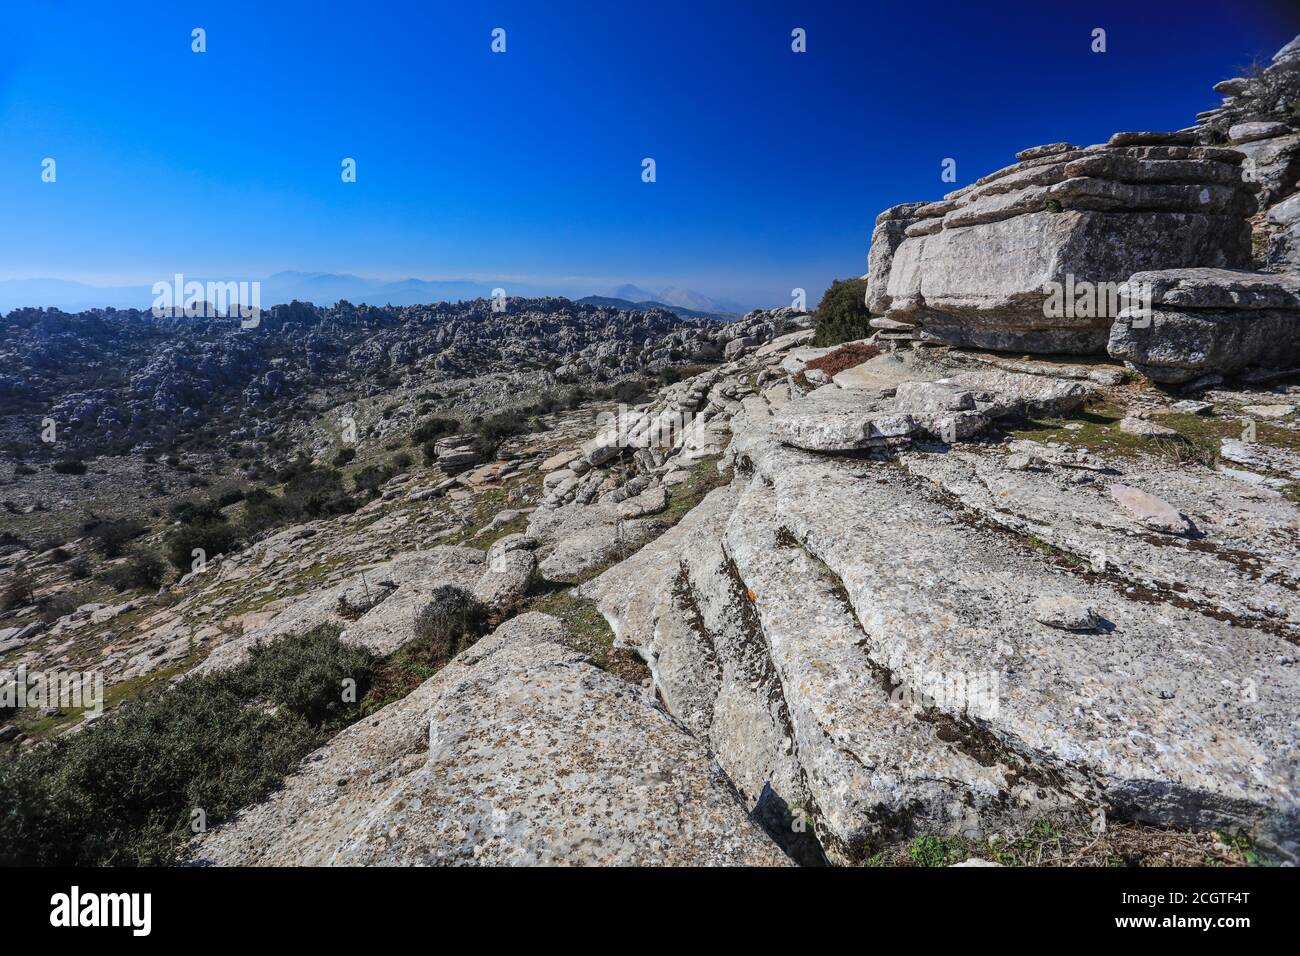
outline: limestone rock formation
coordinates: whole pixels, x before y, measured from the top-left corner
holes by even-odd
[[[900,443],[864,432],[864,421],[884,432],[880,388],[825,386],[804,394],[787,383],[745,398],[730,415],[732,483],[712,493],[677,526],[578,590],[595,601],[622,643],[644,656],[665,705],[705,740],[755,812],[783,821],[810,812],[823,850],[835,861],[851,862],[884,840],[914,833],[982,834],[1063,806],[1098,804],[1117,816],[1164,826],[1241,828],[1285,854],[1296,853],[1300,824],[1293,729],[1299,685],[1292,644],[1300,632],[1292,543],[1300,518],[1280,495],[1266,500],[1230,476],[1125,463],[1051,444],[988,441],[945,445],[918,431]],[[916,410],[960,414],[998,395],[982,359],[920,352],[905,381],[884,389]],[[1087,393],[1071,366],[1042,365],[1029,372],[1000,373],[1003,383],[1035,380],[1051,414],[1069,415]],[[735,380],[765,373],[750,361],[723,372]],[[1076,556],[1077,565],[1044,563],[1042,549]],[[895,355],[865,362],[864,383],[874,363],[892,369]]]
[[[1138,270],[1200,265],[1229,267],[1249,264],[1249,217],[1255,203],[1237,168],[1241,158],[1233,151],[1187,144],[1182,134],[1143,134],[1138,144],[1130,134],[1117,134],[1109,144],[1081,148],[1056,143],[931,203],[896,207],[881,214],[869,259],[869,308],[909,328],[911,338],[993,349],[1092,354],[1103,350],[1113,313],[1073,309],[1072,301],[1054,315],[1051,288],[1084,283],[1122,282]]]
[[[230,865],[781,865],[789,861],[748,817],[735,793],[706,750],[683,727],[635,688],[601,671],[562,643],[559,621],[534,612],[510,620],[404,698],[350,728],[308,758],[278,793],[197,841],[194,863]]]
[[[1122,310],[1111,328],[1108,352],[1157,382],[1171,384],[1190,382],[1208,374],[1232,375],[1253,366],[1284,370],[1300,367],[1300,275],[1279,275],[1215,269],[1185,269],[1136,273],[1129,285],[1149,290],[1151,305]]]

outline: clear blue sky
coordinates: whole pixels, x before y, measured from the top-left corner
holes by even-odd
[[[173,273],[258,277],[283,269],[429,278],[521,277],[570,285],[682,285],[717,296],[778,303],[797,285],[816,297],[831,278],[862,274],[873,218],[884,206],[937,196],[954,187],[939,181],[941,159],[955,157],[960,185],[1008,162],[1017,148],[1064,139],[1087,145],[1121,129],[1178,128],[1218,101],[1210,86],[1256,55],[1269,56],[1300,29],[1294,5],[1226,2],[949,3],[630,3],[242,2],[63,2],[5,3],[0,56],[0,278],[51,276],[105,284],[149,283]],[[358,183],[340,182],[342,157],[358,160]],[[1092,28],[1108,31],[1108,53],[1089,52]],[[790,52],[792,28],[807,29],[808,53]],[[57,159],[57,184],[40,182],[41,159]],[[190,30],[207,30],[208,53],[192,54]],[[489,50],[492,28],[507,29],[507,53]],[[658,182],[641,183],[641,159],[656,159]]]

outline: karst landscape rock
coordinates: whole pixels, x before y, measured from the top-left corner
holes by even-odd
[[[881,211],[864,256],[871,336],[849,345],[815,346],[813,313],[759,310],[730,325],[553,300],[516,301],[502,317],[483,304],[397,308],[283,306],[265,321],[297,349],[287,358],[247,337],[150,327],[158,343],[136,337],[142,315],[10,315],[0,390],[22,415],[46,404],[100,436],[86,457],[245,407],[235,439],[304,448],[319,466],[340,448],[331,426],[344,413],[360,424],[357,465],[377,459],[453,390],[463,423],[430,443],[426,462],[383,473],[359,508],[301,516],[254,534],[168,584],[42,616],[39,600],[77,591],[65,558],[26,540],[7,540],[0,573],[30,577],[31,596],[0,615],[0,664],[101,671],[119,689],[211,679],[245,665],[260,646],[321,627],[376,657],[398,659],[428,638],[416,624],[435,589],[453,588],[484,617],[480,633],[302,757],[272,791],[188,841],[181,858],[190,865],[527,864],[862,865],[923,836],[959,841],[963,858],[994,860],[1043,821],[1148,853],[1230,855],[1224,835],[1240,836],[1274,862],[1300,861],[1300,124],[1259,102],[1250,76],[1219,83],[1225,102],[1180,131],[1118,131],[1104,144],[1024,147],[1012,163],[946,195]],[[133,370],[122,386],[78,387],[74,356],[118,338]],[[14,521],[53,515],[73,484],[21,485],[13,462],[3,494]],[[586,388],[571,404],[511,413],[522,395]],[[646,394],[595,393],[632,373],[661,375]],[[1063,292],[1115,288],[1114,308],[1078,308]],[[44,746],[41,732],[8,723],[0,738],[27,752]],[[523,424],[485,448],[483,419],[504,412]],[[439,400],[386,382],[402,368],[427,377]],[[1300,73],[1300,37],[1269,64],[1270,75]],[[322,397],[347,375],[366,383],[341,407]],[[143,483],[140,463],[104,463],[104,473]],[[54,724],[54,735],[88,733],[107,717]],[[75,559],[92,546],[84,533],[61,544]]]

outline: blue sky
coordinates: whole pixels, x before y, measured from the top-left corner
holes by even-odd
[[[940,163],[955,157],[958,186],[1007,163],[1019,148],[1058,140],[1097,143],[1116,130],[1179,128],[1218,101],[1210,86],[1256,55],[1269,56],[1300,29],[1292,4],[1194,3],[735,3],[610,3],[256,2],[45,2],[5,5],[0,49],[0,278],[59,277],[106,285],[149,283],[176,273],[257,277],[288,269],[399,278],[507,278],[588,292],[630,281],[646,287],[683,286],[747,304],[781,304],[795,285],[817,296],[832,278],[862,274],[874,216],[892,203],[941,196]],[[792,28],[807,29],[808,53],[790,52]],[[357,159],[358,182],[340,182],[342,157]],[[1089,51],[1092,28],[1107,29],[1107,53]],[[190,52],[193,27],[207,29],[207,53]],[[494,27],[507,30],[507,53],[489,51]],[[641,182],[642,158],[656,159],[658,182]],[[40,163],[56,158],[57,183],[41,183]]]

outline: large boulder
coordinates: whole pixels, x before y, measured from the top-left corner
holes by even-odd
[[[1159,383],[1174,384],[1188,382],[1208,374],[1231,375],[1256,365],[1284,369],[1300,365],[1300,277],[1215,269],[1181,269],[1135,274],[1130,281],[1131,288],[1142,287],[1150,296],[1151,308],[1136,307],[1122,311],[1111,329],[1108,347],[1110,354]]]
[[[1192,266],[1236,267],[1250,263],[1250,233],[1247,217],[1255,211],[1252,184],[1241,181],[1240,154],[1230,150],[1192,145],[1190,134],[1121,133],[1107,144],[1080,149],[1061,143],[1022,152],[1023,159],[933,203],[894,207],[877,227],[876,238],[883,246],[871,252],[870,307],[912,327],[913,338],[993,349],[1087,354],[1103,351],[1116,309],[1104,293],[1076,306],[1071,290],[1093,289],[1083,283],[1121,283],[1136,271]],[[908,222],[898,242],[898,222]]]

